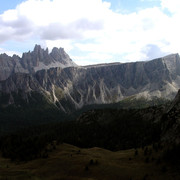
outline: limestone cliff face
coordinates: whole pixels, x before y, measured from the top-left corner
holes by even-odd
[[[157,98],[173,99],[175,95],[180,87],[180,58],[178,54],[173,54],[168,56],[150,61],[130,63],[126,63],[122,64],[118,63],[101,65],[97,65],[81,67],[73,67],[61,68],[59,67],[41,70],[31,74],[17,73],[10,76],[7,80],[0,82],[0,91],[11,94],[11,100],[7,103],[14,103],[12,92],[17,92],[21,90],[25,94],[34,91],[41,93],[52,103],[65,112],[70,112],[74,109],[79,109],[85,105],[94,104],[101,104],[117,102],[125,98],[130,97],[136,98],[143,97],[148,99]],[[57,53],[64,50],[54,49],[50,55],[54,59],[65,59],[69,57],[61,52],[59,57]],[[45,59],[45,55],[49,54],[44,50],[43,53],[39,53],[38,57]],[[38,62],[41,62],[41,58],[36,62],[37,58],[35,57],[34,65]],[[23,67],[27,69],[24,63]],[[30,53],[33,58],[34,56]],[[63,61],[61,61],[62,65]]]
[[[70,58],[63,48],[53,48],[52,52],[50,53],[49,53],[47,48],[46,50],[42,49],[40,45],[35,45],[35,49],[31,52],[23,53],[22,58],[19,57],[15,55],[11,57],[5,54],[1,54],[0,57],[0,81],[5,80],[11,75],[18,72],[23,73],[34,73],[37,71],[44,69],[48,69],[54,67],[59,67],[64,68],[66,67],[77,66]]]
[[[12,57],[9,56],[5,54],[1,54],[0,57],[0,80],[4,80],[6,79],[14,73],[18,72],[27,73],[28,73],[28,70],[23,68],[20,62],[20,57],[19,57],[15,55]]]

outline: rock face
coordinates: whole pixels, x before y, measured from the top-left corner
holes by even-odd
[[[53,48],[52,52],[50,53],[49,53],[47,48],[46,50],[42,49],[40,45],[35,45],[35,49],[31,52],[23,53],[22,58],[19,57],[15,55],[11,57],[5,54],[0,55],[0,81],[5,80],[11,75],[18,72],[23,73],[33,73],[40,70],[44,69],[48,69],[54,67],[59,67],[63,68],[73,66],[77,66],[70,58],[66,53],[63,48]]]
[[[4,80],[8,78],[8,77],[14,73],[18,72],[27,73],[28,73],[28,70],[23,68],[20,62],[20,57],[19,57],[15,55],[12,57],[9,56],[5,54],[1,54],[0,57],[0,80]]]
[[[4,73],[4,76],[9,76],[9,78],[0,82],[0,92],[8,94],[5,105],[17,103],[13,95],[18,93],[20,90],[24,98],[28,103],[29,94],[33,91],[43,94],[49,101],[62,110],[66,112],[70,112],[75,109],[78,109],[86,105],[97,104],[103,104],[119,102],[119,101],[128,97],[135,98],[145,97],[147,99],[160,98],[173,99],[180,87],[180,58],[178,54],[174,54],[161,58],[150,61],[119,64],[121,63],[105,64],[81,67],[76,66],[69,58],[69,56],[61,49],[54,48],[49,55],[48,50],[43,50],[38,46],[36,46],[33,52],[25,53],[20,61],[22,62],[16,65],[10,66],[11,72],[9,73]],[[11,67],[15,67],[28,72],[34,72],[29,74],[21,73],[14,73],[14,69]],[[61,68],[63,67],[50,68],[52,64],[54,65],[59,64],[74,67]],[[41,63],[48,68],[42,68]],[[7,55],[7,63],[10,61]]]

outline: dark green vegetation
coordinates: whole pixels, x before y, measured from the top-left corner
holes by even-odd
[[[8,135],[2,137],[0,141],[1,146],[1,150],[4,157],[8,157],[12,159],[29,160],[42,156],[42,152],[46,145],[54,140],[60,143],[64,142],[84,148],[95,147],[99,147],[115,151],[116,150],[134,148],[144,146],[154,142],[158,141],[160,137],[160,124],[154,121],[158,116],[160,112],[162,112],[163,108],[149,107],[151,108],[132,110],[134,109],[124,110],[106,109],[92,110],[82,114],[76,121],[71,121],[53,122],[46,124],[28,128],[24,130]]]
[[[165,160],[167,162],[179,168],[180,170],[180,152],[179,154],[180,150],[180,146],[179,144],[177,145],[168,146],[164,151],[163,157]]]
[[[17,92],[12,94],[15,100],[13,105],[6,105],[10,100],[10,94],[0,92],[0,136],[13,132],[15,132],[25,128],[31,127],[38,126],[42,124],[46,124],[64,121],[73,121],[83,113],[88,111],[92,109],[120,109],[118,110],[125,109],[138,109],[147,108],[151,106],[156,106],[169,103],[169,101],[162,99],[154,99],[150,101],[143,98],[137,99],[133,99],[134,97],[128,98],[118,103],[111,104],[97,105],[99,104],[94,105],[90,105],[86,106],[79,110],[71,109],[72,113],[68,114],[64,113],[63,111],[59,110],[58,105],[59,104],[55,105],[51,102],[43,94],[32,91],[30,94],[25,94],[20,90]],[[68,105],[70,107],[72,106]]]
[[[178,173],[180,164],[179,160],[179,146],[172,145],[168,146],[160,143],[162,124],[162,115],[167,107],[169,102],[165,105],[156,105],[165,103],[165,100],[154,100],[149,104],[155,106],[149,107],[148,102],[142,99],[136,100],[130,98],[116,104],[87,106],[82,109],[67,116],[41,96],[35,93],[31,95],[32,102],[27,102],[20,100],[24,107],[16,105],[5,107],[1,107],[0,118],[1,127],[0,148],[2,158],[0,158],[0,179],[65,179],[69,180],[74,179],[107,179],[140,180],[163,179],[167,180],[180,178]],[[6,97],[1,94],[1,99]],[[65,142],[74,146],[64,144]],[[93,148],[91,149],[83,149],[85,148]]]
[[[0,136],[11,133],[11,132],[15,132],[25,128],[37,126],[44,124],[55,122],[58,122],[66,118],[66,115],[51,103],[42,95],[40,93],[32,92],[27,96],[31,96],[31,98],[28,98],[28,102],[25,100],[24,95],[21,91],[18,92],[13,94],[13,97],[16,97],[16,104],[5,106],[3,102],[7,102],[7,99],[9,99],[10,94],[0,93],[0,125],[1,123],[0,130]]]

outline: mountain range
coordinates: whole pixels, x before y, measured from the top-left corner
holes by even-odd
[[[31,96],[34,92],[44,97],[47,101],[66,113],[79,109],[87,105],[116,103],[124,99],[131,98],[129,99],[144,98],[150,100],[160,98],[173,100],[180,87],[180,58],[178,54],[173,54],[160,58],[148,61],[125,63],[115,63],[84,66],[79,66],[75,64],[64,50],[63,48],[53,48],[51,53],[49,53],[47,48],[46,50],[42,49],[40,45],[36,45],[32,52],[23,53],[22,58],[15,55],[11,57],[5,54],[0,55],[0,105],[4,107],[11,105],[21,106],[20,101],[17,101],[17,95],[25,103],[31,102]]]
[[[178,54],[171,54],[167,56],[148,61],[125,63],[117,63],[101,64],[85,66],[79,66],[75,64],[63,48],[53,48],[50,54],[48,49],[44,50],[37,44],[32,52],[24,53],[21,57],[14,55],[11,57],[5,54],[0,55],[0,150],[1,170],[0,179],[56,179],[60,177],[67,179],[133,179],[179,179],[180,155],[180,114],[180,58]]]

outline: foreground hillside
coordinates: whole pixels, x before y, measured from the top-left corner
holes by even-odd
[[[46,124],[42,124],[38,126],[31,126],[22,130],[4,135],[0,136],[0,149],[4,157],[10,158],[13,160],[20,160],[25,161],[34,159],[38,157],[42,157],[42,152],[46,145],[51,142],[55,140],[60,143],[64,142],[70,144],[80,147],[85,148],[99,147],[115,151],[125,149],[129,149],[144,146],[150,144],[159,140],[161,132],[161,125],[159,121],[157,121],[163,110],[163,106],[159,107],[151,107],[144,109],[107,109],[91,110],[87,112],[82,113],[76,121],[64,121],[60,123],[53,122]]]
[[[101,180],[174,180],[180,180],[180,175],[179,171],[180,167],[179,145],[175,144],[178,138],[174,138],[179,131],[179,113],[180,91],[170,106],[156,106],[143,109],[104,109],[92,110],[82,113],[76,121],[68,121],[60,123],[53,123],[46,125],[30,128],[23,131],[14,133],[14,134],[1,137],[0,142],[1,155],[0,158],[0,180],[26,180],[30,179],[39,180]],[[68,144],[74,144],[75,146]]]
[[[180,180],[180,174],[178,174],[178,169],[171,166],[166,163],[161,157],[162,151],[154,148],[150,146],[135,150],[135,149],[114,152],[99,148],[96,147],[88,149],[81,149],[77,147],[66,144],[62,144],[54,147],[54,150],[50,153],[48,157],[34,160],[29,162],[12,162],[7,159],[0,158],[0,180],[26,180],[30,179],[33,180],[99,180],[164,180]]]

